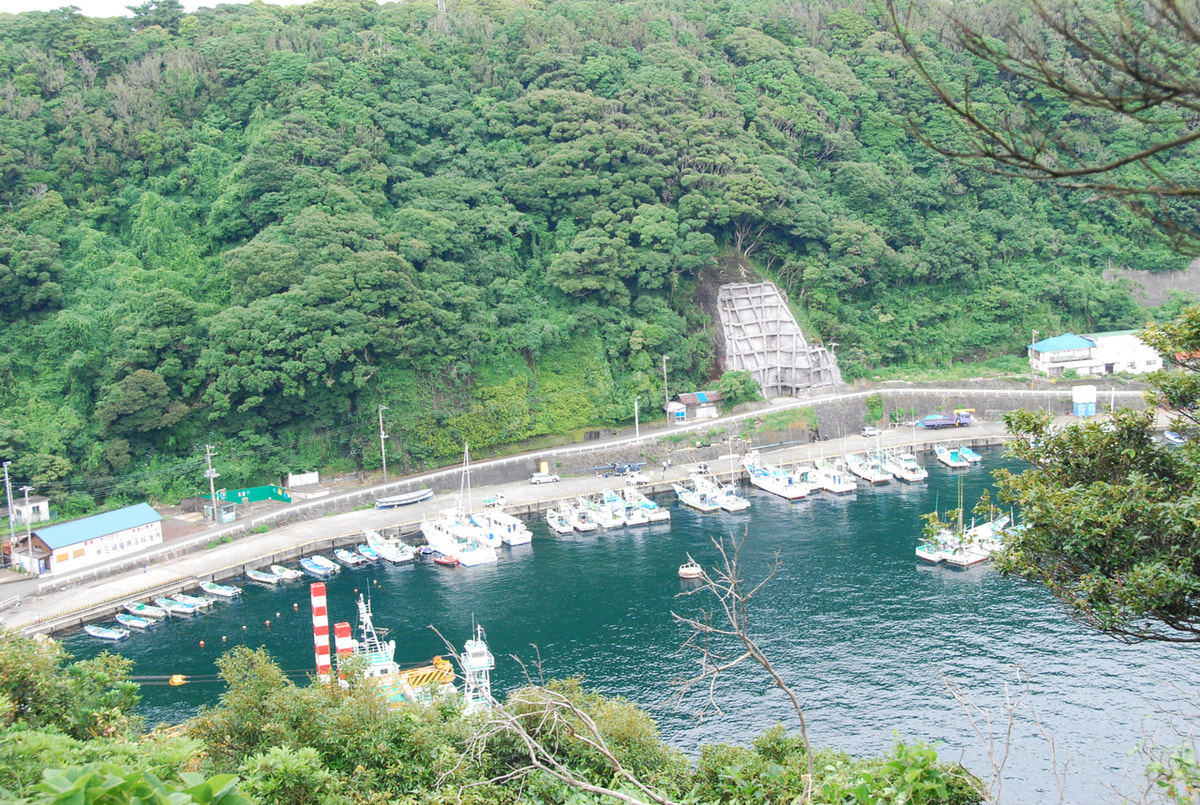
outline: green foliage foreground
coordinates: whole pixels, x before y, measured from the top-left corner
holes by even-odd
[[[662,742],[652,718],[631,703],[586,692],[574,680],[514,691],[500,711],[463,719],[453,698],[431,707],[388,708],[367,681],[346,688],[292,684],[265,651],[236,648],[218,661],[228,690],[215,705],[186,725],[186,734],[138,733],[131,721],[127,730],[84,740],[68,736],[51,724],[21,718],[12,706],[4,710],[11,718],[0,735],[0,800],[18,803],[195,803],[229,805],[250,801],[277,803],[571,803],[603,800],[565,783],[555,774],[531,769],[530,740],[549,751],[552,764],[593,785],[637,792],[616,782],[618,765],[665,802],[792,802],[805,795],[807,762],[802,741],[776,725],[749,746],[706,746],[695,763]],[[959,766],[940,763],[934,750],[923,744],[899,744],[886,757],[858,759],[828,749],[817,752],[811,801],[825,803],[981,803],[979,781]],[[58,652],[57,663],[19,681],[53,685],[49,678],[77,673],[66,655]],[[5,636],[2,654],[16,656],[39,648],[32,640]],[[537,714],[520,732],[497,727],[507,719],[524,715]],[[129,681],[120,675],[96,680],[96,690],[122,689]],[[603,752],[586,739],[586,723],[595,723],[607,749]],[[10,690],[16,665],[0,665],[0,690]],[[545,718],[544,702],[566,702],[555,718]],[[120,711],[128,718],[131,700]]]

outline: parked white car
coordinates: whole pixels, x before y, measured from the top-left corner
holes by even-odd
[[[861,436],[869,438],[874,438],[879,436],[883,433],[879,428],[872,426],[864,426],[861,432]]]
[[[536,472],[531,475],[530,480],[530,484],[540,484],[558,482],[561,478],[556,474]]]
[[[647,475],[639,471],[636,471],[627,475],[625,479],[625,484],[632,486],[637,486],[651,482],[651,478]]]

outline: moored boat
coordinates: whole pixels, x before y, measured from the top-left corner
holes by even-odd
[[[409,563],[414,561],[416,554],[416,549],[397,539],[385,537],[381,534],[371,529],[364,528],[363,532],[367,541],[367,546],[377,554],[381,559],[396,564]]]
[[[202,608],[211,607],[215,602],[214,598],[206,596],[194,596],[181,593],[172,596],[173,599],[180,602],[190,604]]]
[[[93,624],[87,624],[82,628],[87,634],[100,639],[116,641],[128,637],[130,633],[127,629],[119,628],[106,627]]]
[[[561,534],[573,533],[574,529],[567,515],[563,512],[555,508],[551,508],[546,511],[545,515],[547,523],[550,529],[556,533]]]
[[[896,478],[909,483],[914,483],[926,480],[928,476],[928,471],[918,463],[915,457],[910,453],[889,453],[884,454],[881,460],[881,466]]]
[[[518,518],[505,512],[500,508],[494,505],[490,505],[483,511],[472,515],[472,520],[491,536],[499,538],[500,542],[512,546],[531,543],[532,534],[522,521]]]
[[[630,511],[637,509],[643,513],[649,523],[670,522],[670,512],[648,497],[635,486],[628,486],[621,491]],[[626,522],[630,522],[628,516]]]
[[[566,510],[568,518],[574,530],[584,533],[596,531],[599,527],[592,515],[591,510],[582,506],[576,505],[574,506],[567,506]]]
[[[140,617],[129,613],[121,612],[114,616],[116,621],[123,626],[138,629],[145,629],[157,622],[153,619]]]
[[[375,502],[376,508],[387,508],[410,505],[433,498],[434,493],[432,489],[423,489],[385,497],[377,498]]]
[[[366,561],[371,562],[378,561],[381,557],[377,551],[368,544],[356,544],[356,550]]]
[[[713,495],[705,493],[696,482],[697,476],[691,476],[692,488],[679,483],[673,483],[672,488],[675,492],[679,501],[683,505],[693,508],[703,513],[709,513],[721,510],[720,504]]]
[[[251,580],[264,584],[273,585],[283,582],[284,578],[274,573],[256,569],[246,570],[246,577]]]
[[[703,575],[703,567],[694,561],[690,560],[679,567],[678,572],[679,577],[685,579],[700,579]]]
[[[806,497],[812,493],[816,486],[797,474],[789,473],[780,467],[765,462],[755,450],[743,456],[742,465],[748,473],[751,484],[763,490],[789,500],[796,500]]]
[[[200,609],[200,607],[178,601],[172,598],[162,597],[154,598],[154,604],[172,615],[189,616],[196,614]]]
[[[848,494],[856,491],[858,486],[855,478],[830,463],[822,463],[814,469],[814,480],[823,491],[837,495]]]
[[[321,578],[325,578],[340,572],[340,566],[327,558],[318,554],[301,558],[299,562],[302,568],[311,575]]]
[[[888,483],[892,480],[892,474],[883,468],[879,460],[866,454],[848,452],[843,455],[847,467],[852,474],[873,485]]]
[[[958,448],[960,456],[971,464],[982,462],[982,456],[971,448],[967,446],[962,446]]]
[[[240,595],[242,591],[240,587],[225,585],[210,581],[202,581],[199,585],[204,592],[212,595],[227,598],[231,598]]]
[[[950,468],[961,468],[968,467],[970,462],[962,456],[959,448],[949,448],[941,444],[936,444],[934,448],[937,460],[944,465]]]
[[[157,606],[136,602],[129,602],[123,605],[125,610],[131,614],[144,618],[159,619],[167,618],[168,612],[164,609]]]
[[[294,580],[302,577],[304,572],[273,563],[270,567],[270,572],[284,580]]]
[[[433,560],[435,563],[443,566],[452,567],[458,566],[461,562],[455,557],[440,553],[435,553]]]
[[[738,512],[748,510],[751,504],[746,498],[740,495],[732,485],[720,484],[712,477],[697,474],[692,477],[698,491],[716,501],[719,507],[725,512]]]
[[[366,563],[365,559],[355,551],[342,548],[334,549],[334,555],[337,560],[343,564],[349,566],[358,566]]]

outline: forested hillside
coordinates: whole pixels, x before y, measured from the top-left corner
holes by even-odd
[[[1157,271],[1184,265],[1148,227],[1114,203],[973,171],[924,149],[901,124],[908,114],[936,135],[944,115],[870,5],[715,0],[480,2],[385,4],[321,0],[302,7],[224,6],[183,16],[168,2],[144,5],[133,19],[92,20],[72,12],[0,14],[0,453],[12,459],[12,473],[69,509],[108,495],[166,499],[201,490],[204,444],[220,444],[222,484],[267,483],[284,470],[378,467],[377,407],[386,404],[390,464],[412,466],[539,435],[632,420],[634,398],[646,410],[662,399],[661,355],[668,354],[673,393],[717,377],[710,321],[694,300],[698,283],[728,258],[780,283],[813,336],[834,341],[847,379],[886,364],[930,365],[1023,348],[1032,329],[1085,331],[1141,325],[1145,319],[1129,295],[1099,278],[1109,265]],[[1001,76],[940,47],[933,15],[923,36],[947,82],[970,86],[983,102],[1008,103]],[[1071,119],[1082,148],[1120,147],[1124,134],[1104,121]],[[1005,16],[1003,5],[983,5],[978,14]]]

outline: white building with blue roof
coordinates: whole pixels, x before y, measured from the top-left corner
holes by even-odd
[[[12,560],[34,574],[67,572],[109,561],[162,543],[162,516],[145,502],[80,519],[33,530],[28,540],[20,540],[13,548]]]
[[[1100,376],[1121,373],[1136,374],[1163,369],[1163,363],[1159,353],[1140,339],[1134,330],[1079,335],[1066,333],[1038,341],[1028,346],[1029,358],[1032,371],[1051,377],[1059,377],[1069,370],[1080,376]]]

